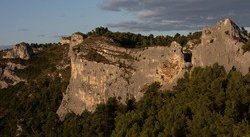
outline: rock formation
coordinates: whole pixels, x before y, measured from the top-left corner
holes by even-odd
[[[6,88],[11,85],[15,85],[22,81],[26,82],[25,81],[25,80],[21,78],[18,77],[14,72],[14,71],[19,69],[23,69],[26,67],[20,64],[16,64],[11,62],[7,62],[9,63],[4,64],[6,63],[1,63],[0,72],[0,89],[5,88]]]
[[[204,28],[202,32],[201,42],[200,44],[195,46],[195,47],[192,51],[192,64],[194,67],[201,66],[208,66],[217,63],[224,66],[227,71],[231,70],[233,66],[234,67],[238,70],[245,74],[249,71],[250,63],[250,53],[248,52],[243,53],[242,47],[244,44],[244,40],[248,39],[237,25],[229,19],[225,19],[225,20],[219,22],[214,26],[210,28]]]
[[[62,37],[59,43],[62,45],[69,44],[70,44],[71,38],[72,37]]]
[[[184,62],[183,55],[181,52],[181,47],[177,42],[173,42],[170,47],[150,47],[142,49],[127,49],[116,46],[112,41],[104,37],[90,37],[84,40],[80,38],[74,34],[71,38],[70,46],[71,48],[70,54],[71,62],[71,77],[69,85],[65,94],[64,94],[62,102],[57,112],[62,121],[66,114],[70,112],[77,114],[81,114],[86,109],[91,111],[95,110],[97,104],[102,103],[107,101],[109,97],[115,97],[119,100],[124,103],[127,99],[134,98],[138,100],[143,96],[144,92],[148,85],[158,80],[163,85],[172,85],[178,78],[183,76],[184,72]]]
[[[26,60],[30,59],[30,57],[33,53],[33,51],[31,47],[30,48],[29,44],[23,42],[21,43],[20,43],[16,45],[15,46],[14,48],[7,52],[5,56],[2,57],[4,58],[18,58]]]
[[[78,34],[73,34],[70,43],[69,57],[71,58],[71,78],[66,92],[63,96],[62,102],[57,112],[57,113],[62,121],[67,113],[72,112],[79,115],[86,109],[92,111],[96,108],[97,104],[106,102],[109,97],[115,97],[120,101],[124,103],[127,99],[134,98],[138,100],[144,95],[144,91],[150,83],[157,81],[163,85],[163,88],[169,88],[176,83],[177,79],[182,77],[187,68],[213,65],[214,63],[218,63],[224,66],[227,71],[229,71],[234,67],[245,74],[249,71],[250,61],[250,52],[243,53],[242,47],[244,43],[248,38],[235,23],[228,19],[226,19],[216,24],[214,27],[203,29],[201,40],[193,40],[188,42],[186,47],[182,49],[178,43],[173,42],[170,47],[151,47],[140,49],[127,49],[119,47],[111,40],[105,37],[91,37],[85,38]]]

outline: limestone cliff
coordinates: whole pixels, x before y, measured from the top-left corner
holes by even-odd
[[[20,43],[16,45],[15,46],[14,48],[7,52],[5,56],[2,57],[4,58],[18,58],[26,60],[30,59],[30,57],[33,53],[33,51],[30,45],[26,43],[22,42],[23,43]]]
[[[177,43],[173,41],[170,47],[161,47],[157,46],[139,49],[127,49],[120,47],[110,39],[103,37],[89,37],[87,38],[80,34],[73,34],[69,43],[70,49],[68,54],[71,59],[71,78],[66,92],[64,93],[62,102],[57,112],[57,113],[62,121],[67,113],[72,112],[79,115],[86,109],[92,111],[96,108],[97,104],[106,102],[109,97],[115,97],[120,101],[124,103],[127,99],[134,98],[138,100],[142,97],[147,86],[153,82],[158,81],[163,85],[163,88],[169,88],[175,84],[178,78],[182,77],[187,68],[213,65],[214,63],[218,63],[224,66],[227,71],[231,70],[234,67],[245,74],[249,71],[250,61],[250,52],[243,52],[242,47],[244,43],[248,38],[236,24],[228,19],[219,22],[214,26],[210,28],[204,28],[202,32],[202,36],[200,40],[190,40],[182,50],[181,46]]]
[[[247,52],[243,53],[242,47],[244,43],[243,42],[249,38],[243,34],[241,30],[234,22],[229,19],[225,19],[225,20],[219,22],[214,26],[210,28],[204,28],[202,33],[201,42],[199,45],[195,45],[192,51],[192,63],[194,67],[201,66],[208,66],[217,63],[224,66],[227,71],[231,70],[233,66],[234,67],[238,70],[245,74],[249,71],[250,63],[250,52]]]
[[[85,109],[93,111],[99,103],[106,102],[109,97],[115,97],[119,100],[124,103],[127,99],[134,98],[138,101],[143,95],[144,89],[146,89],[148,85],[158,80],[164,86],[168,86],[172,84],[180,77],[182,77],[185,71],[184,69],[185,65],[182,52],[181,51],[181,47],[177,42],[173,42],[170,47],[151,47],[140,49],[127,49],[119,47],[110,39],[103,37],[90,37],[84,40],[80,37],[74,34],[71,39],[75,41],[70,42],[71,51],[69,51],[71,60],[71,77],[69,85],[57,113],[62,120],[63,120],[66,114],[70,112],[77,114],[81,114]]]

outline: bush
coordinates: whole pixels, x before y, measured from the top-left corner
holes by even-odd
[[[250,40],[249,40],[242,46],[243,52],[245,52],[250,51]]]
[[[144,36],[140,34],[136,34],[128,32],[112,32],[107,29],[109,28],[99,27],[94,30],[88,33],[88,35],[101,36],[105,36],[111,38],[116,42],[120,44],[120,46],[127,48],[138,48],[152,46],[170,46],[171,42],[176,41],[182,45],[183,47],[188,41],[189,40],[195,39],[199,40],[201,36],[201,32],[196,32],[188,34],[187,36],[181,35],[178,32],[174,37],[170,36],[155,36],[151,34],[147,36]]]

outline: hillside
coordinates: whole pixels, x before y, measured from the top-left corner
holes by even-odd
[[[177,34],[173,37],[169,36],[143,36],[139,34],[115,32],[111,32],[107,28],[99,27],[86,35],[78,32],[69,37],[63,37],[59,44],[32,44],[22,43],[18,44],[12,49],[1,51],[0,75],[0,136],[66,136],[106,137],[110,136],[119,137],[158,136],[162,137],[169,136],[198,136],[250,136],[249,124],[250,120],[250,78],[249,70],[250,64],[249,35],[228,18],[209,28],[205,28],[201,31],[184,36]]]

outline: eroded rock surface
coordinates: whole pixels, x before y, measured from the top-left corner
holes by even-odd
[[[70,43],[71,51],[70,58],[71,56],[71,77],[69,85],[57,113],[62,121],[67,113],[72,112],[79,115],[86,109],[92,111],[96,108],[97,104],[102,103],[107,101],[109,97],[115,97],[119,100],[124,103],[127,99],[134,98],[138,100],[143,96],[144,92],[148,85],[158,80],[164,86],[170,85],[175,83],[176,79],[183,76],[184,72],[184,62],[183,55],[181,52],[181,48],[179,44],[175,42],[172,43],[170,47],[150,47],[143,49],[127,49],[116,46],[112,41],[104,37],[91,37],[77,43],[78,39]]]
[[[16,64],[11,62],[9,62],[5,64],[1,64],[0,71],[0,89],[5,88],[6,88],[11,85],[15,85],[22,81],[26,82],[24,81],[27,81],[17,76],[14,72],[15,70],[19,69],[23,69],[26,67],[20,64]]]
[[[33,53],[33,51],[30,45],[26,43],[22,42],[23,43],[20,43],[16,45],[15,46],[14,48],[7,52],[5,56],[2,57],[4,58],[18,58],[26,60],[30,59],[30,57]]]
[[[234,67],[238,70],[245,74],[249,71],[250,63],[250,53],[248,52],[243,53],[242,46],[244,45],[243,41],[249,38],[242,33],[240,28],[233,22],[229,19],[225,19],[225,20],[219,22],[214,26],[210,28],[204,28],[202,32],[201,44],[197,45],[192,51],[192,64],[194,67],[201,66],[201,67],[206,66],[212,65],[215,63],[217,63],[224,66],[227,71],[229,71]]]
[[[59,43],[62,45],[69,44],[70,44],[71,38],[72,37],[62,37]]]

